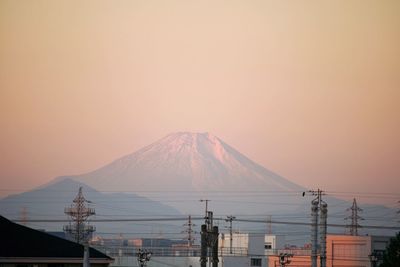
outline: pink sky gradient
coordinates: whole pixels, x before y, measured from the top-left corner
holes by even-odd
[[[132,152],[172,132],[183,131],[211,132],[258,163],[305,187],[337,191],[399,193],[400,186],[400,1],[235,1],[2,1],[0,5],[0,171],[1,189],[29,189],[49,181],[56,176],[81,173],[93,170],[119,157]]]

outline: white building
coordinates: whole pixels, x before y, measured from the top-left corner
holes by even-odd
[[[226,267],[247,266],[267,266],[267,255],[271,255],[275,254],[277,250],[283,248],[285,240],[284,236],[244,233],[233,233],[231,238],[230,234],[221,234],[219,238],[220,264],[220,266]]]

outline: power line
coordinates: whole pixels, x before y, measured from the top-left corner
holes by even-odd
[[[167,218],[141,218],[111,219],[92,219],[91,222],[103,223],[110,222],[148,222],[171,221],[186,221],[188,217],[169,217]],[[68,220],[62,219],[29,219],[25,222],[32,223],[53,223],[68,222]],[[378,229],[395,230],[400,231],[400,226],[388,226],[368,225],[364,225],[363,228],[366,229]],[[302,222],[282,221],[271,220],[270,223],[275,224],[292,225],[311,226],[311,224],[306,222]],[[255,219],[242,219],[238,218],[234,221],[242,222],[257,223],[261,223],[266,224],[266,219],[261,220]],[[347,226],[344,224],[327,224],[328,227],[344,228]],[[192,217],[191,220],[204,220],[204,217]],[[214,218],[214,220],[219,220],[224,222],[225,218]],[[13,222],[23,222],[19,219],[17,219]]]

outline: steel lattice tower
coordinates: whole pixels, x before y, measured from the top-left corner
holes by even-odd
[[[232,216],[227,216],[227,219],[224,220],[227,222],[229,222],[229,226],[230,238],[230,254],[233,254],[233,247],[232,249],[233,243],[233,232],[232,221],[236,219],[236,217],[231,215]]]
[[[73,201],[73,204],[69,207],[65,208],[64,213],[68,215],[71,219],[69,225],[64,225],[64,231],[72,237],[77,243],[84,244],[88,243],[91,234],[95,231],[95,227],[91,225],[88,225],[87,220],[90,216],[95,215],[95,210],[86,205],[92,202],[85,199],[82,192],[82,188],[80,186],[78,194]]]
[[[193,230],[193,226],[196,226],[192,221],[190,214],[188,217],[188,222],[183,226],[187,226],[187,229],[183,232],[187,234],[186,238],[185,238],[188,242],[188,247],[192,247],[194,243],[195,237],[194,238],[195,231]]]
[[[358,224],[358,220],[363,220],[363,218],[357,214],[360,212],[364,211],[360,208],[358,206],[355,198],[354,197],[352,207],[348,208],[347,211],[351,211],[351,216],[346,217],[345,219],[347,220],[351,220],[351,224],[347,225],[347,229],[348,227],[350,230],[350,235],[357,236],[358,234],[358,229],[362,226]]]

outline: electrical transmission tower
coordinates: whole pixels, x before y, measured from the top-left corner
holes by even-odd
[[[236,219],[236,217],[231,215],[232,216],[227,216],[227,219],[224,220],[227,222],[229,222],[229,226],[230,238],[230,254],[233,254],[233,234],[232,221]]]
[[[87,221],[90,216],[95,215],[95,210],[86,205],[92,202],[85,199],[82,192],[82,187],[80,187],[78,194],[73,201],[73,204],[69,207],[65,208],[64,213],[70,217],[70,221],[69,225],[64,225],[64,231],[74,239],[78,243],[83,244],[87,244],[91,235],[95,231],[95,227],[87,224]]]
[[[355,236],[359,235],[358,234],[358,229],[362,227],[361,226],[358,222],[358,220],[363,220],[363,218],[357,214],[360,212],[364,211],[360,208],[358,206],[355,197],[353,200],[353,203],[351,207],[347,209],[347,211],[351,211],[351,216],[346,217],[345,220],[351,220],[351,222],[349,225],[345,226],[350,229],[350,235]]]
[[[190,214],[188,217],[188,222],[185,224],[183,225],[187,227],[184,232],[185,233],[187,234],[186,238],[185,238],[188,242],[188,247],[191,248],[193,246],[195,238],[194,236],[195,232],[193,229],[194,226],[196,226],[192,221]]]

